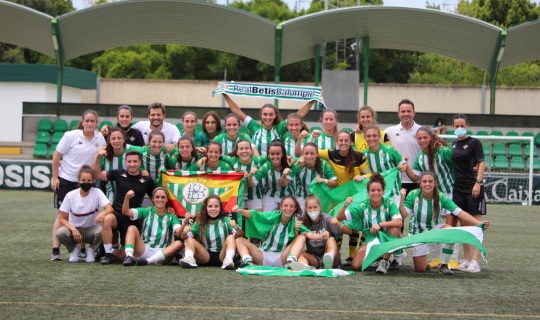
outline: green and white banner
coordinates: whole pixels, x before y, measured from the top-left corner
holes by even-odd
[[[309,101],[314,100],[324,105],[324,101],[322,95],[322,89],[318,87],[289,85],[271,84],[241,83],[239,82],[219,82],[217,89],[212,92],[212,97],[216,94],[225,93],[229,95],[234,95],[254,97],[265,98],[270,98],[290,100],[298,100]]]
[[[366,254],[362,266],[362,272],[375,261],[386,253],[395,251],[401,249],[413,247],[421,244],[434,243],[461,243],[475,246],[481,252],[483,257],[486,253],[486,249],[482,246],[483,236],[483,225],[478,226],[449,228],[434,230],[401,238],[398,238],[385,232],[379,232],[375,235],[370,233],[368,228],[362,231],[366,239],[367,244]]]
[[[347,271],[339,269],[322,269],[308,270],[294,271],[289,269],[277,267],[261,266],[246,266],[248,267],[236,269],[236,272],[242,275],[276,276],[295,277],[301,276],[318,277],[341,277],[351,275],[355,273],[352,271]]]

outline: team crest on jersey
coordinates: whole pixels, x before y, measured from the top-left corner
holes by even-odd
[[[142,177],[139,181],[142,183],[146,182],[145,181],[144,177],[143,179]]]
[[[468,147],[468,145],[464,145],[463,148],[463,149],[467,149]]]
[[[134,140],[135,142],[135,137],[130,137],[129,140],[133,142]]]

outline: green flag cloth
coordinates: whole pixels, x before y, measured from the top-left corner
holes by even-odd
[[[249,275],[272,276],[297,277],[299,276],[322,277],[334,277],[332,278],[347,276],[355,273],[352,271],[347,271],[339,269],[323,269],[307,270],[295,271],[288,269],[278,267],[260,266],[249,266],[237,269],[236,272],[242,275]]]
[[[366,254],[362,266],[362,272],[375,261],[386,253],[395,251],[399,249],[407,248],[422,244],[433,243],[460,243],[472,245],[479,249],[483,256],[487,252],[482,245],[483,237],[483,224],[478,226],[449,228],[434,230],[401,238],[396,237],[387,233],[379,231],[376,235],[371,234],[367,228],[363,231],[367,244]]]
[[[290,85],[274,84],[248,83],[232,82],[218,82],[218,88],[211,93],[213,98],[215,94],[224,93],[231,95],[236,95],[253,97],[282,99],[291,100],[298,100],[309,101],[314,100],[324,105],[321,88],[318,87]]]
[[[246,238],[256,238],[261,240],[265,239],[270,231],[276,224],[280,223],[281,217],[281,211],[277,210],[269,212],[259,212],[255,210],[250,210],[251,214],[251,218],[245,218],[246,230]],[[294,232],[296,221],[296,216],[293,216],[285,228],[289,230],[288,239],[294,239]],[[299,230],[299,234],[311,231],[302,225]]]
[[[318,196],[321,202],[321,211],[329,214],[335,217],[338,211],[343,205],[347,197],[352,197],[354,202],[359,202],[368,198],[367,189],[367,184],[370,179],[365,179],[359,182],[354,181],[354,180],[340,186],[331,190],[324,183],[312,183],[310,187],[310,192],[314,195]],[[384,178],[386,186],[384,196],[386,199],[390,194],[391,190],[399,172],[397,167],[381,173]]]

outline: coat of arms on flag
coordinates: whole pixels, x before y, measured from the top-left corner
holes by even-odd
[[[207,173],[195,171],[167,171],[163,170],[161,174],[161,185],[166,188],[169,194],[169,206],[173,207],[178,217],[184,217],[186,212],[196,215],[200,210],[203,202],[209,195],[218,195],[223,203],[225,212],[230,212],[235,205],[242,206],[244,190],[244,173],[240,172]]]

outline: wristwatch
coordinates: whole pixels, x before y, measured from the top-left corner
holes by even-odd
[[[481,179],[476,179],[476,183],[477,183],[481,185],[483,184],[483,180]]]

